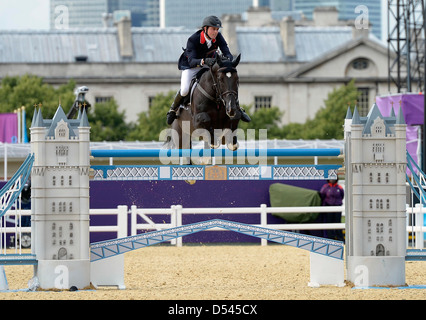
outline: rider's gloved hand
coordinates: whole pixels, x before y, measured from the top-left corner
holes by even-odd
[[[204,60],[204,64],[210,67],[214,65],[216,61],[216,59],[212,58],[205,58]]]

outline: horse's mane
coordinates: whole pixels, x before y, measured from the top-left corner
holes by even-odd
[[[235,67],[234,68],[233,63],[231,60],[225,59],[224,60],[218,59],[217,64],[218,62],[219,67],[218,71],[221,72],[235,72],[237,71]]]

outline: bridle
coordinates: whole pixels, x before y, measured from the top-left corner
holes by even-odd
[[[216,91],[217,99],[221,102],[224,107],[225,105],[225,100],[224,98],[228,95],[233,95],[236,101],[238,98],[238,94],[236,91],[232,90],[227,90],[223,92],[221,92],[220,88],[217,84],[216,82],[213,74],[211,68],[210,69],[210,73],[213,81],[213,85]],[[217,70],[217,73],[222,72],[222,73],[229,72],[236,72],[235,68],[226,67],[222,67]]]
[[[219,109],[221,105],[225,107],[225,97],[228,95],[233,95],[236,101],[238,98],[238,94],[236,91],[232,90],[227,90],[223,92],[221,92],[220,88],[212,71],[212,67],[209,67],[209,72],[211,76],[213,82],[213,86],[215,90],[216,96],[216,98],[213,97],[204,90],[200,84],[197,85],[197,88],[210,100],[216,103],[217,103],[218,110]],[[217,73],[222,72],[236,72],[236,68],[226,67],[222,67],[217,70]]]

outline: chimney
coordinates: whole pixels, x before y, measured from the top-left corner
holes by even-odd
[[[232,54],[236,54],[238,51],[238,42],[236,29],[238,25],[239,26],[243,25],[243,22],[240,14],[227,14],[222,16],[222,21],[223,27],[221,30],[222,35],[223,35],[227,42],[229,47]]]
[[[353,39],[362,38],[368,38],[369,36],[369,32],[372,25],[368,22],[365,24],[357,24],[356,21],[349,21],[348,25],[352,27],[352,37]]]
[[[338,12],[336,8],[337,7],[318,7],[314,9],[313,16],[314,25],[317,26],[334,26],[338,25]]]
[[[280,33],[281,37],[284,47],[284,51],[286,56],[294,56],[296,55],[295,44],[295,22],[292,18],[291,16],[288,16],[283,18],[280,22]]]
[[[259,27],[272,25],[274,22],[271,15],[271,11],[269,7],[251,7],[246,11],[247,17],[247,26]]]
[[[125,58],[131,58],[133,55],[132,35],[131,32],[131,21],[129,17],[124,16],[116,23],[117,27],[118,36],[120,49],[120,55]]]

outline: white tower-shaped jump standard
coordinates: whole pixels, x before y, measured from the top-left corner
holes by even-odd
[[[345,203],[346,217],[346,244],[347,266],[347,279],[357,286],[405,286],[406,224],[406,196],[405,181],[406,159],[406,125],[400,108],[397,117],[393,111],[389,117],[383,117],[375,103],[366,118],[360,117],[356,107],[351,122],[346,119],[345,134],[346,199]]]
[[[90,285],[89,226],[89,180],[90,158],[90,129],[87,116],[84,110],[75,121],[68,119],[60,105],[52,120],[43,120],[41,109],[35,110],[31,128],[31,149],[35,157],[31,178],[32,190],[32,253],[36,255],[38,262],[35,272],[42,289],[68,289],[72,286],[83,288]]]

